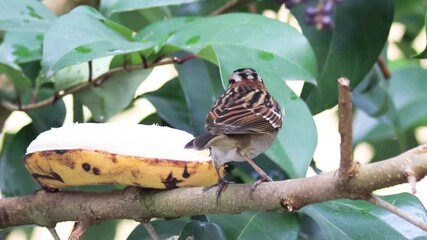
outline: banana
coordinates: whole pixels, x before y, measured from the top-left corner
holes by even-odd
[[[192,139],[192,135],[182,131],[166,127],[141,125],[126,125],[106,123],[102,124],[77,124],[50,130],[41,134],[29,145],[24,161],[27,169],[38,183],[43,187],[51,190],[74,186],[109,184],[115,184],[162,189],[170,189],[180,187],[203,186],[211,186],[218,182],[218,178],[208,151],[199,151],[184,149],[185,144]],[[224,174],[223,168],[219,171]]]

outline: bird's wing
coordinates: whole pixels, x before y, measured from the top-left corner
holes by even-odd
[[[252,89],[249,91],[243,92],[227,91],[214,105],[208,115],[206,121],[206,127],[208,131],[215,134],[219,133],[228,134],[256,134],[268,132],[276,130],[280,128],[282,123],[282,116],[280,108],[276,101],[271,96],[268,92],[257,89]]]

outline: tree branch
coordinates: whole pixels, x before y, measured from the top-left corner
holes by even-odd
[[[55,240],[60,240],[60,238],[55,228],[48,228],[49,231],[54,239]]]
[[[144,223],[143,225],[145,229],[150,236],[152,240],[159,240],[159,238],[154,228],[151,223]]]
[[[101,221],[111,219],[132,219],[142,222],[146,222],[154,217],[161,218],[174,218],[182,216],[197,215],[215,213],[239,213],[245,211],[258,211],[278,209],[283,208],[288,211],[295,211],[306,205],[340,198],[359,199],[367,199],[374,190],[407,182],[406,171],[411,170],[418,181],[427,175],[427,143],[395,157],[383,161],[360,166],[359,170],[347,183],[345,189],[336,187],[336,172],[331,172],[307,178],[265,183],[260,184],[253,194],[252,198],[248,197],[251,190],[251,184],[230,184],[222,194],[218,206],[216,202],[216,188],[205,192],[202,187],[186,188],[167,190],[141,189],[134,187],[107,192],[50,192],[40,191],[28,196],[0,199],[0,228],[29,224],[36,224],[42,226],[54,226],[57,222],[78,220],[84,215],[96,216],[96,220]]]
[[[391,212],[395,214],[425,231],[427,231],[427,224],[422,221],[419,219],[415,218],[408,214],[407,214],[393,205],[383,200],[379,197],[375,195],[371,195],[371,197],[367,200],[370,202]]]
[[[72,231],[70,235],[69,240],[78,240],[82,239],[82,236],[89,226],[93,225],[98,222],[97,221],[95,217],[91,215],[85,214],[79,217],[79,218],[75,223]]]
[[[51,97],[39,102],[31,103],[26,105],[16,104],[12,102],[8,101],[4,99],[1,100],[1,106],[5,109],[11,111],[18,110],[25,111],[37,109],[50,105],[61,99],[67,95],[75,93],[83,90],[92,86],[96,87],[101,85],[113,75],[120,72],[136,70],[142,69],[146,69],[147,67],[144,63],[139,65],[122,66],[113,68],[97,77],[97,78],[69,88],[64,90],[59,91]],[[148,66],[148,68],[151,68],[162,65],[172,64],[174,63],[181,64],[197,56],[195,54],[191,54],[182,59],[176,58],[163,58]]]
[[[339,96],[338,104],[339,120],[339,132],[341,137],[340,150],[341,155],[340,164],[338,172],[339,179],[339,183],[342,187],[347,183],[350,178],[354,175],[358,165],[354,164],[353,160],[352,151],[352,140],[353,136],[352,131],[352,96],[350,88],[350,83],[349,79],[345,78],[338,78]]]
[[[384,58],[380,56],[377,60],[377,63],[381,71],[381,74],[382,72],[384,78],[388,80],[391,78],[391,73],[386,64]]]
[[[227,2],[223,5],[216,9],[207,15],[210,16],[216,16],[222,13],[226,12],[231,9],[241,4],[248,0],[234,0]]]

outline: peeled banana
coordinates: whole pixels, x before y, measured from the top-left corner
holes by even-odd
[[[192,135],[180,130],[152,125],[128,125],[108,123],[99,124],[91,123],[76,124],[50,130],[41,134],[29,145],[25,159],[25,166],[39,184],[46,189],[60,189],[73,186],[108,184],[115,184],[162,189],[170,189],[179,187],[200,186],[211,186],[218,182],[218,178],[208,151],[200,151],[184,149],[184,145],[194,137]],[[223,176],[223,168],[221,172]]]

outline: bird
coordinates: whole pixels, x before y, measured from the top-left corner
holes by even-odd
[[[207,116],[205,122],[205,127],[207,132],[196,137],[186,144],[184,148],[200,150],[210,149],[213,164],[217,173],[219,187],[217,197],[217,201],[221,193],[227,186],[228,182],[221,177],[219,170],[222,165],[232,161],[247,161],[259,175],[260,179],[253,185],[253,190],[262,182],[273,181],[252,159],[267,150],[273,143],[277,137],[279,129],[282,127],[282,110],[279,104],[270,94],[266,88],[262,79],[254,69],[250,68],[241,68],[234,71],[228,79],[229,84],[225,93],[217,99]]]

